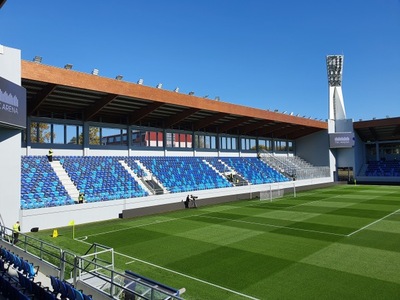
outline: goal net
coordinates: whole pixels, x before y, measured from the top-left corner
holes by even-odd
[[[262,201],[263,200],[268,200],[272,201],[274,199],[281,198],[285,196],[288,197],[296,197],[296,187],[294,183],[292,187],[280,188],[272,189],[271,185],[268,190],[266,190],[260,191],[260,195],[259,199]]]
[[[269,200],[271,201],[274,199],[278,198],[282,198],[284,195],[284,190],[282,189],[279,189],[275,190],[268,190],[260,191],[260,199],[261,201],[265,200]]]

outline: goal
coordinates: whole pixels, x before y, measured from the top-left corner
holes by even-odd
[[[291,196],[296,197],[296,188],[294,183],[293,186],[294,187],[278,188],[272,189],[271,185],[268,190],[266,190],[260,191],[260,198],[259,196],[260,201],[267,200],[271,201],[274,199],[281,198],[285,196],[285,195],[290,197]]]
[[[272,189],[268,190],[260,191],[260,199],[261,201],[265,200],[269,200],[271,201],[274,199],[278,198],[282,198],[284,195],[284,189],[279,189],[273,190]]]

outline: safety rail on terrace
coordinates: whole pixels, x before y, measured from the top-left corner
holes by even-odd
[[[284,156],[276,156],[265,150],[263,150],[259,153],[259,157],[265,162],[273,168],[295,180],[310,179],[315,178],[330,177],[330,168],[327,166],[318,167],[314,166],[297,156],[290,157]]]
[[[93,295],[93,299],[127,299],[130,297],[134,297],[139,300],[163,300],[167,299],[176,300],[183,300],[180,296],[185,290],[184,288],[178,290],[148,279],[131,275],[129,271],[124,273],[114,270],[114,253],[113,249],[99,244],[94,244],[88,249],[84,255],[80,256],[38,239],[27,234],[19,233],[18,244],[14,244],[13,237],[13,230],[4,226],[0,225],[0,245],[16,253],[22,254],[26,260],[30,261],[39,266],[42,271],[44,276],[56,276],[61,280],[65,280],[69,282],[86,293]]]

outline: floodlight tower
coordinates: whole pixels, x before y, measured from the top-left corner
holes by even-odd
[[[329,86],[329,119],[334,120],[341,120],[346,119],[346,116],[344,104],[342,90],[342,82],[343,60],[344,59],[343,55],[329,55],[326,57],[327,69],[328,80]]]
[[[338,180],[339,169],[348,170],[348,181],[351,177],[355,178],[354,170],[360,170],[360,165],[356,169],[355,152],[355,136],[353,123],[352,119],[347,119],[345,109],[342,90],[343,55],[328,55],[326,58],[327,70],[329,89],[329,115],[328,124],[330,167],[331,171],[334,171],[333,176],[334,180]]]

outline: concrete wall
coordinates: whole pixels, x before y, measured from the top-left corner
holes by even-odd
[[[366,149],[365,144],[355,132],[355,137],[354,156],[354,174],[356,179],[357,177],[357,176],[360,172],[361,171],[363,166],[366,162]]]
[[[329,139],[327,131],[321,131],[316,133],[315,133],[296,140],[296,155],[303,158],[315,166],[329,166],[330,162],[329,161]]]
[[[21,131],[14,129],[0,127],[0,189],[1,193],[0,202],[0,222],[10,228],[17,220],[20,220],[20,203],[21,165],[20,153],[21,143]],[[21,85],[21,54],[20,50],[7,47],[0,45],[0,75],[1,77],[18,85]],[[21,230],[25,226],[21,221]]]
[[[355,157],[355,152],[354,147],[352,148],[339,148],[335,149],[336,155],[335,154],[336,160],[336,167],[351,167],[355,170],[355,160],[354,155]],[[354,133],[353,124],[353,123],[352,119],[344,119],[342,120],[336,120],[335,123],[335,132],[339,133],[342,132],[349,132]]]
[[[18,49],[11,48],[0,44],[0,76],[18,85],[21,85],[21,51]]]
[[[2,219],[1,221],[5,226],[10,227],[18,220],[20,220],[20,201],[21,171],[21,157],[19,153],[21,142],[21,135],[20,130],[5,129],[0,127],[0,185],[1,196],[0,199],[0,215]],[[21,221],[21,229],[23,229],[24,225]]]

